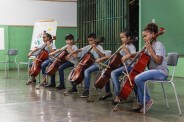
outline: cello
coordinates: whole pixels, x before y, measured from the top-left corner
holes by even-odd
[[[94,48],[91,46],[91,47],[86,53],[80,60],[76,67],[71,71],[68,77],[68,79],[72,84],[77,85],[81,83],[83,81],[84,77],[84,71],[88,68],[95,62],[95,58],[94,57],[91,53],[90,51]],[[97,45],[102,42],[104,41],[104,37],[102,37],[97,41],[96,42]]]
[[[67,61],[66,56],[69,54],[67,50],[66,50],[68,46],[67,44],[66,46],[64,46],[61,52],[62,53],[60,53],[55,57],[53,57],[54,59],[53,63],[50,65],[49,66],[47,69],[46,73],[49,75],[54,75],[57,71],[60,66]],[[77,41],[73,42],[73,44],[72,45],[78,42],[80,42],[80,40],[78,37]]]
[[[106,68],[102,70],[100,75],[97,76],[95,83],[95,87],[101,89],[105,86],[111,77],[111,72],[116,69],[120,67],[122,63],[121,61],[122,55],[121,56],[120,52],[122,49],[123,45],[121,46],[120,46],[116,52],[112,55],[111,56],[108,60],[103,64],[100,63],[103,67],[103,65],[105,66]],[[139,39],[136,37],[132,37],[130,41],[129,43],[128,41],[128,44],[136,42]],[[108,65],[105,65],[104,64],[105,64],[108,63]]]
[[[122,47],[118,47],[120,48],[108,59],[105,63],[109,62],[105,69],[102,70],[100,75],[96,78],[95,83],[95,87],[101,89],[105,86],[111,77],[110,74],[111,76],[111,72],[119,67],[120,67],[121,63],[122,63],[121,60],[122,57],[120,53],[118,52],[120,51]]]
[[[33,64],[31,68],[29,70],[29,75],[32,76],[36,77],[39,73],[41,69],[41,65],[44,61],[48,59],[49,55],[49,53],[45,50],[45,46],[46,48],[47,44],[45,44],[38,54],[37,54]],[[51,40],[48,41],[52,42],[53,40],[57,40],[56,39],[55,35]]]
[[[150,57],[149,55],[145,53],[145,51],[146,47],[144,47],[134,58],[130,64],[127,66],[129,67],[136,61],[137,61],[129,74],[129,76],[125,81],[124,85],[123,85],[121,90],[118,96],[119,98],[124,99],[126,100],[134,88],[135,84],[134,79],[137,75],[143,72],[147,66],[148,62],[149,64]],[[154,35],[156,36],[152,38],[152,42],[153,40],[157,40],[155,39],[160,35],[162,35],[165,31],[165,29],[164,28],[160,28],[159,32]]]

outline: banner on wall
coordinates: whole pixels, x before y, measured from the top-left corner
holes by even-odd
[[[43,45],[43,38],[42,38],[44,33],[46,32],[47,33],[51,34],[52,36],[56,36],[57,26],[57,21],[53,20],[38,20],[40,21],[35,21],[34,26],[33,32],[31,45],[30,50],[32,50],[37,47],[39,47],[42,43]],[[53,41],[54,46],[55,45],[55,41]]]

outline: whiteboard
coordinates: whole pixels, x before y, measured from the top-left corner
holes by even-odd
[[[3,25],[28,25],[33,26],[36,19],[37,20],[49,20],[53,19],[58,21],[58,26],[75,27],[77,26],[77,2],[58,2],[54,1],[54,2],[49,1],[25,0],[0,0],[0,24]]]
[[[5,49],[4,42],[4,28],[0,28],[0,50],[4,50]]]

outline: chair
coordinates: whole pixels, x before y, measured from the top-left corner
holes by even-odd
[[[29,78],[29,66],[31,62],[31,61],[35,59],[35,56],[31,56],[30,58],[29,56],[28,62],[19,62],[18,65],[19,70],[18,73],[18,77],[20,77],[20,65],[27,65],[28,76]]]
[[[148,89],[147,85],[148,87],[148,83],[161,83],[162,88],[164,95],[165,100],[168,110],[169,108],[169,106],[166,94],[164,88],[163,84],[166,83],[168,83],[172,85],[174,92],[177,104],[178,110],[180,115],[182,114],[181,111],[180,105],[177,94],[174,82],[173,81],[175,73],[175,69],[177,65],[179,55],[177,54],[179,53],[174,53],[174,52],[172,53],[168,53],[167,61],[167,65],[170,66],[174,67],[173,68],[172,75],[170,80],[162,80],[164,81],[160,80],[161,81],[155,80],[149,80],[145,82],[144,87],[144,114],[146,113],[145,108],[146,100],[145,96],[146,98],[145,93],[146,95],[146,86]]]
[[[0,63],[4,64],[5,68],[5,77],[8,77],[7,72],[7,64],[16,64],[18,72],[19,72],[19,66],[18,68],[17,58],[18,50],[16,49],[8,49],[7,56],[6,55],[6,60],[4,61],[0,61]],[[9,60],[9,57],[14,57],[14,60],[12,61]]]

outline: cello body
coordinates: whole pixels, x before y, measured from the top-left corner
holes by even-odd
[[[122,65],[121,58],[122,57],[120,53],[116,53],[115,55],[110,61],[108,65],[110,67],[107,67],[101,71],[100,75],[97,76],[95,83],[95,87],[101,89],[105,86],[110,79],[111,77],[111,72],[119,67],[120,67],[121,63]]]
[[[49,55],[47,51],[43,49],[39,54],[34,61],[34,62],[32,66],[29,70],[29,75],[32,76],[36,77],[39,73],[41,69],[41,65],[44,61],[48,59]]]
[[[81,83],[83,81],[84,77],[84,71],[92,65],[95,61],[95,59],[93,55],[89,52],[87,52],[80,62],[78,64],[70,73],[68,77],[68,80],[72,82],[70,83],[77,85]]]
[[[130,82],[128,78],[126,78],[124,85],[123,85],[121,90],[118,96],[119,98],[124,99],[126,100],[134,88],[135,84],[134,79],[137,75],[143,72],[147,66],[148,62],[149,64],[150,56],[145,53],[141,53],[139,58],[138,60],[135,64],[130,73],[129,72]],[[131,81],[132,85],[130,83]]]
[[[60,56],[57,56],[55,61],[48,67],[47,71],[46,71],[48,75],[54,75],[62,64],[63,64],[68,60],[65,59],[68,54],[69,54],[67,50],[63,50],[59,55]]]

